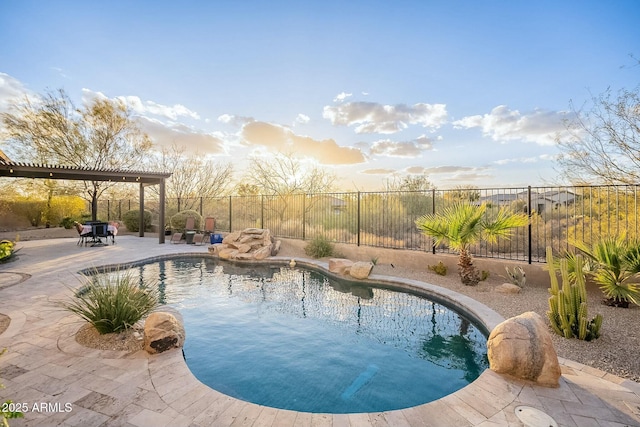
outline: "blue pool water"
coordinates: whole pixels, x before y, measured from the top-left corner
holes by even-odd
[[[177,308],[183,314],[187,336],[184,349],[187,364],[197,378],[214,389],[234,397],[266,406],[308,412],[345,413],[382,411],[411,407],[434,400],[460,389],[475,379],[488,366],[486,358],[486,337],[467,319],[442,305],[416,295],[336,281],[309,270],[262,266],[243,267],[209,258],[187,258],[161,261],[134,267],[142,280],[158,280],[164,302]]]

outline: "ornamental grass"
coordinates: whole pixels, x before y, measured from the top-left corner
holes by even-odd
[[[84,276],[84,284],[69,300],[58,302],[62,308],[75,314],[92,324],[100,334],[119,332],[131,327],[137,322],[152,312],[159,305],[159,297],[158,288],[155,283],[140,283],[140,279],[134,276],[132,270],[122,270],[118,269],[112,272],[103,274],[95,274],[88,276]]]

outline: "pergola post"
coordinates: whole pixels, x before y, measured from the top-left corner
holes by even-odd
[[[144,237],[144,184],[140,182],[139,199],[139,237]]]
[[[164,178],[160,180],[159,187],[159,223],[158,227],[159,235],[159,244],[165,244],[165,235],[164,231],[165,221],[165,180]]]

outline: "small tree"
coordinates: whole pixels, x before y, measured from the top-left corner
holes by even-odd
[[[11,113],[1,114],[7,136],[7,142],[11,143],[13,151],[24,160],[47,164],[55,164],[94,169],[126,169],[139,170],[145,159],[152,145],[148,136],[142,132],[133,117],[130,109],[122,101],[113,101],[102,98],[96,98],[81,109],[76,107],[63,89],[56,92],[49,92],[35,101],[26,97],[22,103],[14,105]],[[97,215],[97,201],[104,191],[116,183],[101,181],[84,181],[84,197],[91,202],[93,221]]]
[[[568,137],[558,138],[557,143],[562,153],[558,160],[562,172],[574,182],[584,182],[592,179],[609,184],[637,184],[640,180],[640,86],[630,90],[624,89],[615,94],[609,90],[598,96],[591,96],[591,107],[580,109],[572,108],[573,112],[572,118],[565,121]]]
[[[435,238],[434,246],[444,242],[448,243],[451,248],[459,252],[459,272],[463,285],[477,285],[480,280],[480,273],[473,264],[470,250],[470,246],[481,240],[496,241],[498,237],[508,238],[513,228],[523,226],[528,223],[528,217],[524,214],[512,213],[503,207],[494,215],[487,214],[487,204],[477,205],[459,202],[447,207],[440,213],[424,215],[415,221],[417,226],[424,234]]]

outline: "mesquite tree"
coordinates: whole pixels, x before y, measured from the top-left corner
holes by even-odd
[[[76,107],[64,90],[52,91],[36,99],[25,98],[20,102],[13,105],[11,112],[2,114],[6,136],[5,141],[21,161],[61,165],[92,169],[122,169],[139,170],[152,146],[151,139],[141,131],[130,110],[122,101],[114,101],[103,98],[95,98],[81,108]],[[117,183],[100,181],[83,181],[84,197],[91,202],[92,218],[96,219],[98,198],[108,188]]]

